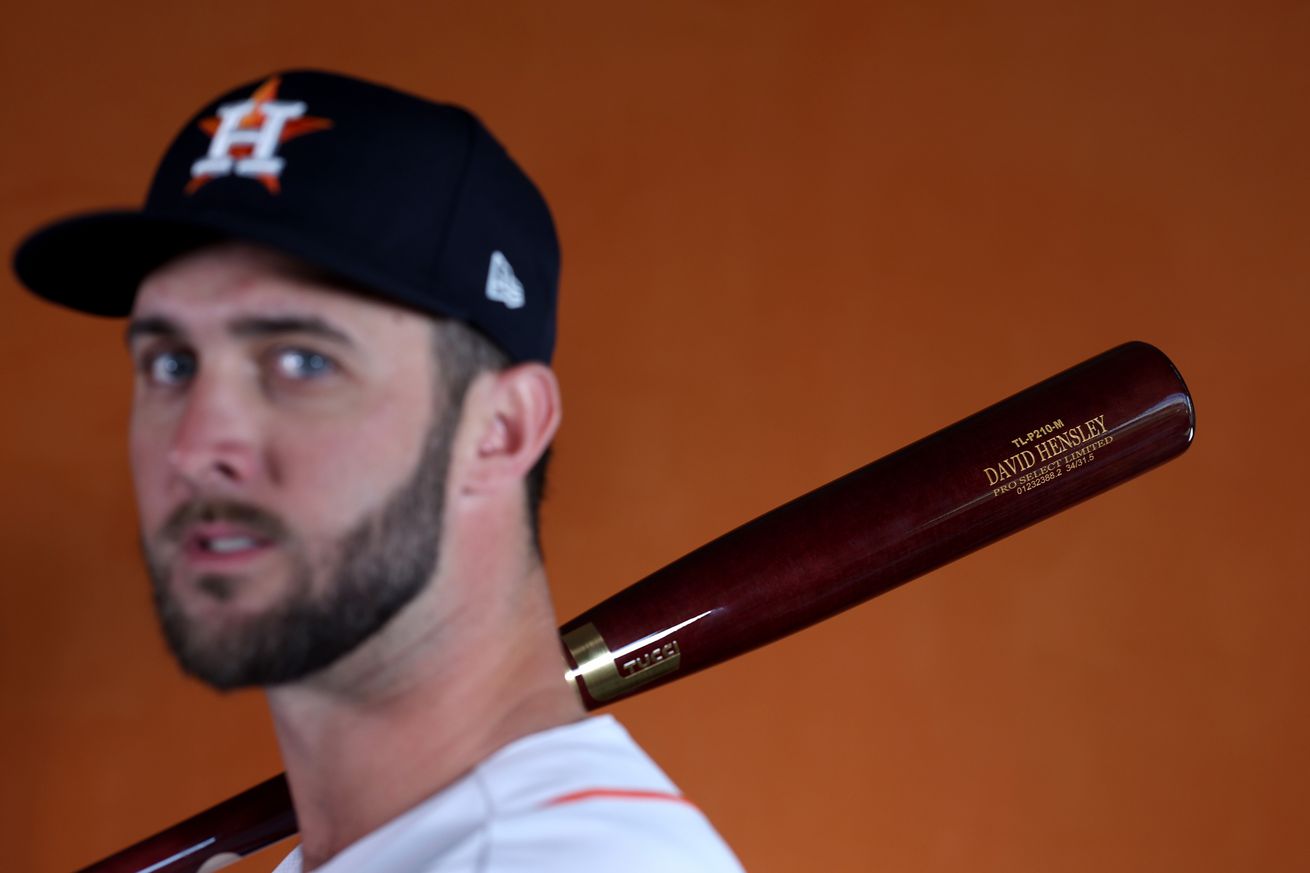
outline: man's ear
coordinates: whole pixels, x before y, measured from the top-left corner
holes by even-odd
[[[550,444],[561,421],[561,404],[558,383],[552,369],[540,363],[529,362],[496,372],[484,372],[474,379],[466,395],[460,432],[456,439],[456,453],[459,457],[461,490],[467,493],[488,493],[524,479]]]

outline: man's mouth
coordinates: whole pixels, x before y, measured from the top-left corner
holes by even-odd
[[[201,550],[219,554],[229,554],[254,548],[259,544],[253,537],[236,536],[232,537],[200,538],[199,545]]]
[[[183,550],[188,560],[205,564],[223,561],[239,560],[254,557],[267,551],[276,543],[273,538],[242,529],[230,524],[201,524],[192,528],[183,540]]]
[[[265,560],[291,539],[290,532],[276,515],[251,504],[230,501],[198,500],[177,507],[161,527],[156,538],[156,559],[191,574],[235,574],[254,570],[257,563]]]

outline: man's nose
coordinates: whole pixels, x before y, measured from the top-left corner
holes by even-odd
[[[231,381],[213,376],[198,376],[189,387],[180,416],[176,419],[168,454],[169,463],[173,470],[193,486],[220,489],[249,484],[261,471],[258,414],[256,404]]]

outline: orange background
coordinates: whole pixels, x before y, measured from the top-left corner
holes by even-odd
[[[567,404],[546,519],[546,549],[563,618],[738,523],[1121,341],[1140,337],[1165,349],[1191,384],[1199,414],[1197,443],[1179,461],[872,603],[752,655],[615,708],[755,871],[1203,871],[1307,869],[1308,691],[1307,372],[1309,6],[1303,3],[1106,2],[648,3],[347,4],[83,3],[16,4],[0,36],[4,129],[0,141],[0,237],[8,247],[38,221],[77,209],[138,202],[162,146],[191,112],[225,88],[287,65],[338,68],[474,107],[536,178],[554,207],[566,251],[559,368]],[[162,650],[139,566],[124,441],[129,369],[118,326],[36,303],[5,275],[0,290],[3,609],[0,828],[5,869],[58,872],[89,861],[279,770],[272,732],[257,692],[223,698],[182,679]],[[269,870],[268,855],[238,869]]]

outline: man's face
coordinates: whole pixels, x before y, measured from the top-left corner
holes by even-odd
[[[424,316],[328,287],[298,271],[294,262],[260,248],[231,244],[192,253],[154,272],[142,285],[128,330],[136,374],[130,443],[144,548],[165,635],[185,670],[218,687],[287,683],[328,665],[363,641],[423,589],[435,570],[453,413],[438,408],[430,323]]]

